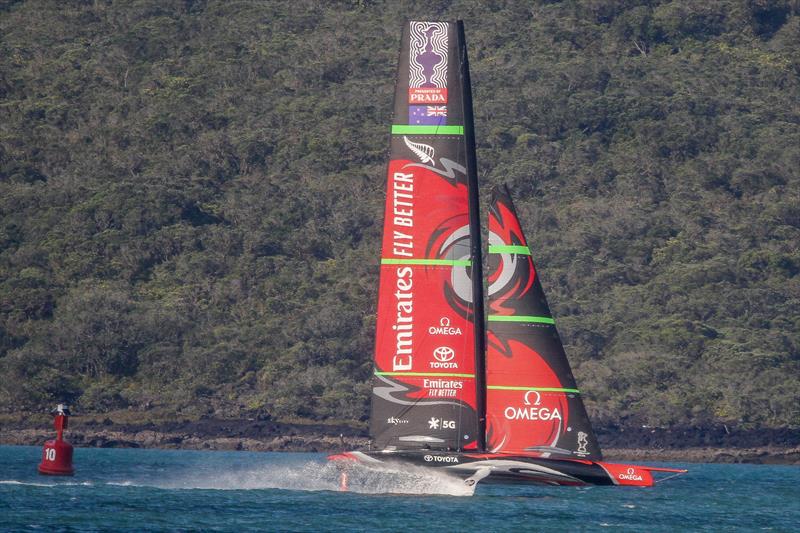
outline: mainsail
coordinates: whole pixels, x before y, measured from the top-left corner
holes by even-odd
[[[483,449],[484,432],[479,414],[483,409],[483,308],[481,286],[480,245],[471,104],[466,52],[461,23],[412,21],[405,24],[398,68],[385,213],[378,308],[372,404],[371,433],[377,447],[449,449],[456,450]]]
[[[507,190],[494,188],[489,217],[489,246],[487,356],[486,368],[487,450],[493,452],[541,452],[544,457],[555,455],[601,460],[601,454],[568,362],[515,210]]]

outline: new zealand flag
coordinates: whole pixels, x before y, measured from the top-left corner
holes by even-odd
[[[409,107],[409,124],[414,125],[446,125],[447,107],[443,106],[414,105]]]

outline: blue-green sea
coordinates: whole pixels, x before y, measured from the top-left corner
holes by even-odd
[[[224,452],[76,448],[74,457],[76,476],[68,478],[41,477],[35,472],[41,452],[39,447],[0,446],[0,531],[188,531],[560,531],[622,530],[627,531],[800,531],[800,468],[793,466],[687,464],[690,473],[650,488],[601,487],[480,486],[474,491],[446,477],[414,472],[362,472],[351,475],[349,492],[339,492],[337,471],[326,463],[324,454]]]

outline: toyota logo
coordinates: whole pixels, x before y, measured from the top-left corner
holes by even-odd
[[[425,454],[424,459],[427,462],[431,462],[433,460],[433,456],[431,455],[426,455]]]
[[[442,346],[437,348],[433,350],[433,355],[436,360],[440,362],[446,362],[450,361],[455,357],[455,353],[453,349],[446,346]]]

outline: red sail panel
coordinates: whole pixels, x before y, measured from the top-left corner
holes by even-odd
[[[463,90],[460,73],[462,43],[455,23],[412,21],[406,25],[402,44],[388,172],[377,323],[372,406],[371,431],[377,447],[476,449],[481,441],[478,420],[473,293],[471,275],[473,234],[470,222],[469,181],[466,175],[467,147],[464,134]]]
[[[556,455],[600,460],[602,456],[565,354],[514,207],[506,190],[494,189],[489,218],[489,252],[486,383],[487,395],[487,448],[494,452],[538,452],[545,456]]]

